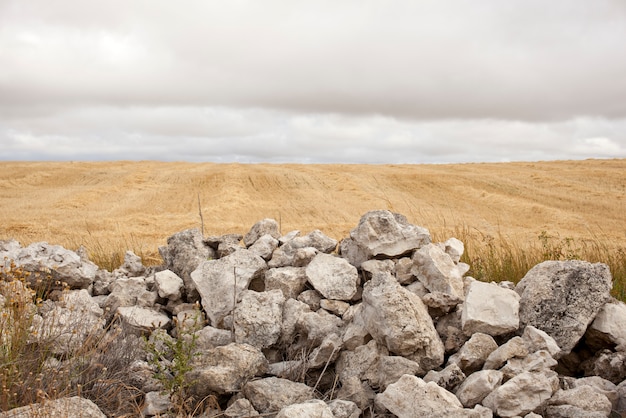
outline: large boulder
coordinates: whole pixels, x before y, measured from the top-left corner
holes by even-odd
[[[518,284],[515,289],[520,296],[520,326],[532,325],[542,330],[555,339],[561,350],[561,355],[568,354],[579,341],[604,304],[609,300],[612,286],[612,279],[610,271],[606,264],[599,263],[593,264],[584,261],[573,260],[569,261],[547,261],[533,267]]]
[[[350,265],[347,260],[328,254],[320,253],[310,262],[306,268],[306,275],[310,284],[327,299],[344,300],[350,300],[356,293],[359,282],[359,278],[357,270],[354,266]]]
[[[419,297],[399,285],[393,276],[387,272],[376,273],[365,285],[362,297],[363,301],[362,316],[367,330],[378,343],[386,347],[392,353],[406,357],[420,364],[423,373],[437,367],[443,363],[444,355],[444,347],[426,307]]]
[[[239,296],[247,289],[251,281],[256,278],[262,278],[268,266],[262,258],[245,249],[240,249],[225,257],[215,260],[203,261],[191,274],[191,278],[201,297],[201,303],[213,327],[222,327],[225,316],[231,313]]]
[[[493,283],[486,283],[478,281],[471,281],[468,292],[465,298],[462,311],[462,329],[467,336],[479,332],[495,336],[505,334],[517,330],[519,326],[519,296],[515,291],[503,288]]]
[[[5,250],[0,250],[0,260],[12,260],[15,266],[30,272],[42,273],[35,277],[44,281],[40,284],[34,283],[29,284],[40,286],[45,289],[51,289],[55,287],[57,281],[65,283],[72,289],[87,289],[94,281],[98,267],[93,263],[80,257],[76,252],[68,250],[58,245],[51,245],[45,242],[34,243],[24,248],[20,248],[18,241],[12,241],[4,245]]]
[[[177,233],[171,236],[167,240],[167,246],[163,246],[159,247],[159,252],[164,262],[164,267],[170,270],[182,278],[185,286],[187,300],[191,302],[198,300],[199,295],[191,278],[191,273],[203,262],[216,257],[216,252],[203,241],[202,232],[198,229],[189,229]]]
[[[353,265],[359,267],[361,262],[371,258],[380,257],[394,258],[410,252],[430,242],[431,238],[427,229],[410,224],[403,215],[384,210],[368,212],[362,216],[357,227],[351,230],[349,238],[342,247],[342,254],[350,260]]]

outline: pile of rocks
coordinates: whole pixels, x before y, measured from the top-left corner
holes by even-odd
[[[0,242],[0,257],[28,270],[49,269],[54,280],[66,282],[70,288],[39,312],[40,335],[66,335],[56,340],[54,354],[62,358],[98,328],[102,333],[116,320],[129,334],[188,339],[198,352],[193,369],[185,375],[188,393],[199,399],[213,394],[227,417],[269,416],[288,417],[432,416],[459,417],[593,417],[626,416],[626,305],[610,298],[612,279],[607,265],[577,261],[548,261],[533,267],[520,282],[483,283],[466,276],[470,267],[460,261],[465,246],[456,238],[433,244],[428,230],[408,223],[404,216],[386,211],[366,212],[356,227],[340,243],[317,230],[302,236],[297,230],[281,236],[277,222],[268,218],[256,223],[245,236],[234,234],[206,238],[197,230],[185,230],[170,237],[160,252],[164,262],[160,268],[146,268],[135,254],[127,252],[124,264],[113,272],[98,269],[85,255],[40,242],[23,248],[15,241]],[[141,377],[132,381],[145,393],[142,415],[166,415],[173,405],[150,375],[151,364],[139,357],[133,366]],[[47,317],[64,318],[51,324]]]

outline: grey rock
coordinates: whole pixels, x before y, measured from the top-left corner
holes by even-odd
[[[253,279],[263,277],[267,267],[265,260],[245,249],[241,249],[223,258],[203,262],[191,274],[191,278],[201,297],[201,303],[213,327],[221,327],[225,316],[231,313],[235,305],[237,299],[248,286]]]
[[[338,316],[343,316],[348,309],[352,306],[346,302],[338,300],[322,299],[320,302],[320,308],[330,312]]]
[[[387,386],[396,382],[405,374],[415,375],[423,373],[423,371],[420,364],[406,358],[399,356],[388,356],[384,355],[379,357],[378,366],[378,377],[376,386],[382,390],[386,389]]]
[[[528,356],[529,352],[522,338],[518,336],[516,336],[506,342],[491,353],[487,358],[483,366],[484,369],[498,369],[507,362],[510,358],[523,358]]]
[[[359,418],[362,412],[354,402],[340,399],[336,399],[329,402],[328,405],[335,418]]]
[[[391,258],[400,256],[421,247],[426,244],[430,243],[430,233],[424,228],[410,224],[404,216],[390,211],[381,210],[368,212],[362,216],[357,227],[350,231],[350,237],[357,246],[363,250],[367,258],[373,258],[379,256],[383,256]]]
[[[414,264],[412,272],[425,287],[431,292],[438,292],[447,293],[461,299],[465,298],[464,291],[462,274],[457,266],[452,260],[449,255],[442,250],[438,245],[432,244],[428,244],[415,251],[412,258]]]
[[[457,364],[462,371],[467,375],[479,370],[483,367],[486,360],[491,353],[496,350],[498,346],[492,337],[486,334],[480,333],[476,333],[462,346],[460,350],[449,358],[448,364]]]
[[[266,260],[269,260],[272,256],[273,253],[278,246],[279,243],[277,239],[268,234],[262,236],[251,245],[248,249],[253,253],[261,257]]]
[[[168,328],[171,324],[171,320],[167,315],[149,308],[145,308],[137,306],[131,306],[127,307],[119,307],[117,311],[123,328],[134,335],[145,335],[149,334],[156,329],[163,329]]]
[[[626,304],[619,301],[614,301],[604,305],[600,310],[591,324],[585,337],[588,345],[592,339],[604,344],[605,348],[617,345],[626,344]],[[595,345],[601,345],[596,342]]]
[[[508,379],[525,372],[537,372],[554,368],[559,363],[545,350],[539,350],[523,358],[512,358],[508,360],[505,366],[500,369],[505,374],[505,378]]]
[[[325,337],[319,346],[317,347],[309,354],[307,364],[308,368],[313,369],[324,367],[333,362],[340,354],[342,347],[342,339],[336,334],[331,334]]]
[[[456,238],[450,238],[443,243],[444,246],[444,250],[450,257],[455,264],[458,264],[464,252],[464,246],[463,242]]]
[[[562,352],[556,341],[549,335],[546,332],[531,325],[529,325],[524,328],[522,339],[530,354],[531,353],[542,350],[545,350],[549,352],[551,356],[556,357]]]
[[[395,276],[398,282],[403,285],[407,285],[412,283],[416,281],[417,279],[413,273],[412,274],[413,262],[410,257],[403,257],[395,260]]]
[[[303,337],[303,341],[309,346],[318,346],[328,335],[333,334],[341,335],[341,333],[343,322],[340,318],[323,310],[320,310],[316,312],[306,312],[299,316],[296,325],[296,331]]]
[[[199,348],[207,350],[215,347],[227,345],[234,342],[234,336],[231,330],[218,329],[211,326],[206,326],[195,332],[196,338],[196,343]]]
[[[268,217],[257,222],[253,225],[249,231],[243,238],[244,245],[248,247],[252,246],[258,239],[266,235],[268,235],[274,239],[278,240],[280,238],[279,225],[277,221]]]
[[[268,369],[268,364],[266,358],[260,350],[247,344],[230,343],[231,344],[214,348],[205,352],[201,358],[201,363],[185,375],[185,380],[189,383],[191,393],[201,398],[212,393],[222,394],[235,392],[241,390],[252,377],[263,375]]]
[[[321,301],[322,297],[320,293],[315,290],[306,290],[301,293],[296,299],[301,302],[307,304],[312,311],[316,311],[320,309],[321,305]]]
[[[228,418],[243,418],[259,416],[260,414],[256,411],[252,405],[248,400],[244,398],[240,398],[233,402],[224,412],[224,416]]]
[[[346,350],[342,351],[336,363],[336,371],[339,377],[339,381],[343,383],[354,377],[358,378],[360,382],[367,380],[371,386],[377,387],[380,379],[379,374],[379,361],[382,356],[389,354],[385,347],[380,347],[373,339],[365,345],[360,346],[351,351]]]
[[[296,403],[282,408],[276,416],[276,418],[334,418],[334,415],[329,407],[322,400],[313,399],[302,403]]]
[[[287,299],[283,305],[283,309],[280,340],[282,345],[287,346],[292,345],[296,337],[298,323],[303,323],[305,320],[301,317],[306,313],[312,313],[309,307],[305,303],[292,299]]]
[[[30,418],[53,417],[70,417],[93,418],[106,418],[106,416],[95,403],[90,400],[78,396],[70,397],[53,400],[48,400],[43,403],[33,404],[10,410],[6,412],[0,412],[0,418]]]
[[[398,284],[394,277],[387,273],[377,273],[364,287],[362,317],[370,334],[380,344],[387,347],[392,353],[406,357],[420,364],[424,373],[443,364],[444,348],[426,308],[421,299]]]
[[[434,318],[444,316],[456,308],[463,300],[451,294],[439,292],[430,292],[421,297],[421,299],[428,308],[429,314]]]
[[[573,260],[569,261],[546,261],[532,268],[518,284],[515,289],[521,296],[519,313],[521,326],[532,325],[544,331],[555,339],[562,351],[561,355],[568,354],[584,334],[588,327],[602,307],[609,299],[612,286],[612,277],[607,265],[600,263],[592,264],[584,261]]]
[[[363,307],[361,302],[350,306],[343,316],[344,323],[343,342],[344,347],[348,350],[353,350],[357,347],[366,344],[371,337],[362,316],[362,311]]]
[[[325,253],[331,253],[337,247],[337,241],[327,236],[318,230],[315,230],[305,236],[298,236],[288,241],[283,245],[279,247],[275,250],[271,259],[268,263],[270,268],[289,266],[293,266],[296,258],[297,250],[309,247],[315,248],[318,252]],[[301,258],[302,254],[298,257]]]
[[[262,413],[278,412],[283,408],[290,405],[303,402],[314,398],[314,393],[313,388],[301,383],[293,382],[289,380],[274,377],[270,377],[248,382],[243,388],[243,394],[252,404],[256,410]]]
[[[385,391],[377,395],[375,399],[376,405],[389,411],[399,418],[407,418],[433,416],[446,416],[464,408],[459,400],[451,393],[432,382],[427,383],[415,376],[409,375],[404,375],[395,383],[388,386]]]
[[[141,276],[145,274],[146,269],[142,262],[141,258],[131,251],[129,250],[125,252],[124,260],[123,264],[119,268],[126,276],[135,277]]]
[[[579,387],[568,390],[558,390],[547,402],[543,413],[544,417],[550,418],[573,417],[577,416],[582,417],[589,417],[598,414],[597,416],[608,417],[612,409],[611,403],[606,396],[598,392],[589,386],[584,385]]]
[[[618,404],[619,398],[617,391],[617,386],[611,382],[598,376],[590,376],[576,379],[572,379],[572,383],[568,386],[562,385],[562,389],[571,389],[583,386],[588,386],[592,388],[597,392],[607,397],[611,403],[614,409],[616,409]]]
[[[235,340],[238,343],[246,343],[259,348],[266,348],[271,346],[277,342],[281,334],[281,330],[283,307],[285,300],[281,290],[274,290],[259,293],[253,291],[247,290],[242,293],[241,301],[236,307],[234,317]]]
[[[337,398],[355,403],[359,409],[364,410],[370,408],[373,404],[376,394],[372,389],[367,382],[361,381],[357,376],[353,376],[342,382],[341,387],[337,393]]]
[[[440,371],[432,370],[427,373],[422,379],[426,382],[433,382],[445,389],[453,393],[466,378],[466,376],[456,363],[452,363]]]
[[[599,376],[616,384],[618,384],[626,379],[626,352],[614,352],[605,349],[598,352],[590,359],[584,362],[581,367],[586,376]]]
[[[525,415],[535,410],[551,397],[559,389],[559,382],[557,373],[552,371],[544,371],[542,372],[525,372],[514,377],[497,388],[483,399],[482,405],[489,408],[497,415],[504,417],[512,417]]]
[[[463,305],[462,314],[462,327],[464,332],[469,335],[479,332],[495,336],[505,334],[519,329],[519,295],[514,291],[500,287],[495,284],[473,281],[471,283]]]
[[[215,250],[204,243],[202,234],[199,229],[189,229],[177,233],[171,236],[167,240],[167,246],[163,246],[159,247],[159,252],[164,262],[164,267],[170,270],[182,278],[185,286],[186,296],[187,300],[191,302],[199,300],[199,295],[191,279],[190,274],[203,262],[217,257]]]
[[[455,393],[457,397],[465,408],[472,408],[483,401],[483,399],[497,388],[501,383],[503,379],[503,373],[496,370],[483,370],[470,374],[461,384],[458,388]]]
[[[265,272],[265,290],[267,291],[275,289],[280,289],[286,299],[291,298],[296,299],[304,290],[306,285],[307,279],[305,272],[305,268],[301,267],[291,267],[271,268]]]
[[[165,413],[172,408],[173,408],[173,404],[170,400],[169,395],[157,391],[153,391],[145,394],[144,403],[141,409],[142,416],[150,416],[161,415]]]
[[[176,301],[180,300],[182,297],[182,291],[184,288],[184,282],[180,277],[170,270],[164,270],[154,274],[157,291],[160,297]]]
[[[320,253],[309,263],[305,270],[308,281],[321,295],[328,299],[343,300],[350,300],[356,293],[359,282],[359,278],[356,268],[349,264],[347,260],[327,254]]]

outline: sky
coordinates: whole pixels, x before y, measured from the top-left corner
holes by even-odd
[[[626,1],[622,0],[226,0],[104,0],[0,0],[0,160],[51,161],[150,160],[204,162],[383,163],[392,164],[525,161],[600,158],[626,158]]]

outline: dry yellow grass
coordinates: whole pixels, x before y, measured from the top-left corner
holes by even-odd
[[[626,247],[626,159],[548,162],[435,165],[298,165],[135,162],[0,162],[0,239],[16,238],[23,244],[42,240],[74,248],[83,243],[88,249],[113,252],[129,248],[140,252],[158,262],[157,247],[164,244],[168,236],[183,229],[200,226],[198,195],[201,201],[206,235],[245,233],[259,219],[270,217],[281,221],[283,233],[296,228],[306,233],[316,228],[337,239],[347,236],[362,214],[372,209],[389,209],[406,215],[411,222],[428,228],[442,239],[463,228],[521,243],[535,241],[542,230],[552,235],[580,240],[592,239],[610,247]]]

